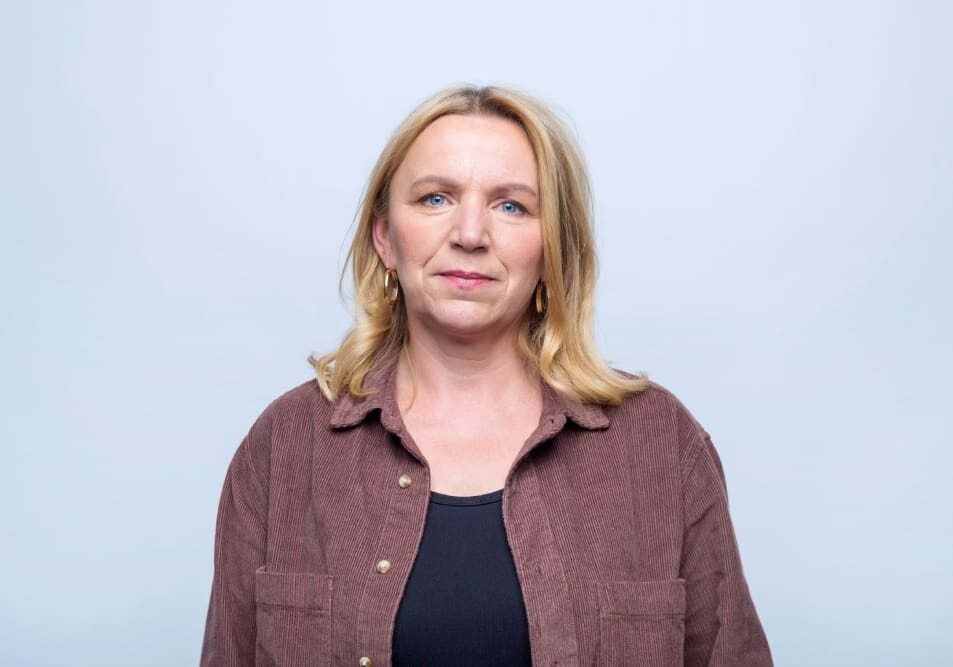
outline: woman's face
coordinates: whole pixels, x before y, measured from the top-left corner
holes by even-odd
[[[505,334],[521,319],[541,274],[542,247],[537,166],[532,146],[521,127],[512,121],[493,116],[446,115],[431,123],[416,139],[392,179],[388,215],[374,220],[374,245],[386,267],[396,269],[411,327],[422,326],[430,332],[465,338]]]

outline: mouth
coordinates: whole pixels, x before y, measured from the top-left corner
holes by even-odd
[[[468,289],[478,288],[495,280],[483,274],[474,272],[458,271],[449,271],[438,274],[457,288]]]

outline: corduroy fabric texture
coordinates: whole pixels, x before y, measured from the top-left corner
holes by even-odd
[[[546,667],[715,665],[735,667],[772,665],[770,650],[746,583],[730,518],[723,470],[710,436],[672,392],[653,382],[648,390],[628,397],[617,407],[578,404],[543,384],[543,409],[539,425],[520,450],[503,487],[504,522],[526,607],[533,665]],[[331,404],[310,379],[270,402],[240,443],[228,467],[218,511],[214,542],[214,571],[200,662],[201,666],[358,666],[363,657],[374,667],[389,666],[396,613],[423,531],[430,491],[427,463],[403,424],[394,396],[395,364],[384,365],[368,378],[375,394],[360,400],[346,394]]]

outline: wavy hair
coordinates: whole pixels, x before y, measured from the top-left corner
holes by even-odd
[[[650,384],[647,375],[622,374],[609,367],[598,355],[592,332],[597,262],[593,239],[591,193],[586,166],[572,133],[556,114],[534,97],[512,88],[463,86],[442,90],[420,103],[394,131],[373,168],[359,209],[358,224],[341,276],[342,287],[350,264],[355,288],[355,323],[336,350],[318,357],[311,353],[307,359],[314,369],[322,393],[332,402],[346,389],[356,397],[369,395],[363,381],[372,370],[402,353],[408,337],[408,319],[402,297],[392,307],[384,298],[383,282],[385,270],[372,241],[374,217],[388,214],[391,181],[414,140],[435,120],[448,114],[497,116],[517,123],[525,132],[533,148],[538,166],[543,246],[543,280],[548,298],[543,316],[537,314],[533,303],[527,303],[517,339],[520,353],[546,384],[578,402],[618,405],[626,394],[642,391]]]

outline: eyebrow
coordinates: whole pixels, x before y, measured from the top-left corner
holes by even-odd
[[[430,183],[451,189],[459,189],[460,184],[450,178],[434,175],[427,175],[414,180],[411,185],[411,189],[413,190],[426,183]],[[530,195],[534,198],[538,199],[538,195],[534,189],[528,185],[518,182],[507,182],[495,186],[492,190],[493,193],[499,193],[513,191],[519,191],[524,192]]]

